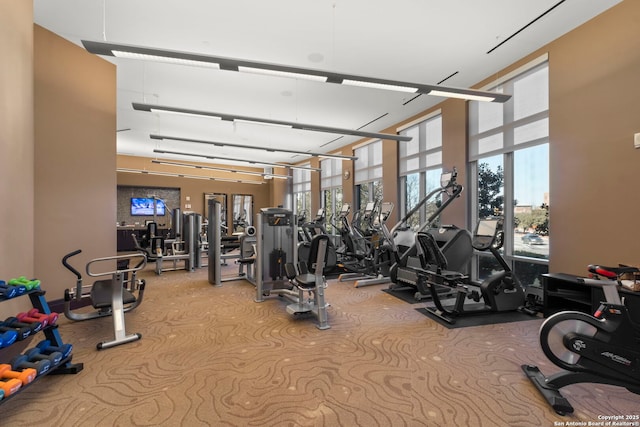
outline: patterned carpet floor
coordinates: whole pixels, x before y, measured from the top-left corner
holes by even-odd
[[[141,332],[142,340],[97,352],[96,343],[114,336],[111,317],[77,323],[61,318],[59,330],[64,341],[74,344],[73,361],[84,364],[84,369],[76,375],[47,375],[0,406],[0,426],[277,426],[552,426],[571,421],[598,422],[600,416],[640,414],[640,396],[612,386],[587,384],[569,386],[562,391],[576,409],[571,416],[558,416],[546,403],[521,371],[521,364],[537,364],[546,375],[559,370],[544,357],[537,340],[541,319],[456,329],[447,329],[415,310],[419,305],[406,303],[382,291],[387,284],[355,289],[350,282],[329,281],[326,291],[330,330],[317,330],[315,318],[307,315],[293,317],[285,312],[286,302],[277,296],[256,304],[254,286],[245,281],[226,282],[219,288],[207,282],[207,270],[166,272],[157,277],[149,268],[140,274],[148,282],[142,305],[126,315],[127,333]],[[236,267],[231,264],[222,273],[231,275]]]

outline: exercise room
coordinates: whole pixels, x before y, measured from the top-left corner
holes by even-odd
[[[227,2],[0,0],[0,224],[0,424],[8,426],[453,426],[640,426],[640,201],[634,197],[640,181],[640,2],[633,0],[437,1],[292,0]]]

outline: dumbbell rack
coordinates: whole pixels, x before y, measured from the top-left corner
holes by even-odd
[[[30,387],[41,378],[47,375],[56,374],[75,374],[80,372],[83,368],[83,363],[72,363],[73,354],[70,354],[68,357],[60,361],[60,363],[44,374],[37,377],[34,381],[27,385],[23,385],[17,393],[10,396],[5,396],[0,402],[0,406],[6,402],[26,388]],[[45,291],[39,289],[28,291],[25,295],[29,296],[32,306],[41,313],[46,314],[52,314],[45,297],[44,299]],[[57,324],[52,326],[48,326],[42,329],[46,339],[50,341],[52,346],[61,347],[64,343],[59,333]],[[0,359],[0,363],[3,363],[4,361]]]

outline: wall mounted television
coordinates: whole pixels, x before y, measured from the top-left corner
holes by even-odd
[[[154,198],[131,198],[131,216],[154,216]],[[156,215],[161,216],[165,215],[165,202],[159,199],[155,199],[156,205]]]

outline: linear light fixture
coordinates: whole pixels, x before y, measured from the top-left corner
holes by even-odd
[[[81,40],[87,51],[94,54],[156,61],[171,62],[212,67],[222,70],[268,74],[314,80],[329,83],[374,87],[380,89],[459,98],[474,100],[504,103],[512,97],[506,94],[479,90],[404,82],[353,75],[267,63],[215,56],[146,47],[95,41]]]
[[[237,122],[249,122],[254,123],[289,127],[295,129],[310,131],[323,132],[327,133],[358,136],[368,138],[404,141],[410,141],[412,137],[404,135],[380,133],[355,130],[300,123],[269,119],[249,117],[236,115],[175,107],[138,103],[133,102],[132,105],[134,110],[152,112],[160,112],[177,113],[207,117]]]
[[[358,156],[352,156],[333,154],[328,154],[304,151],[281,149],[268,148],[260,146],[251,146],[225,142],[211,141],[187,138],[153,134],[151,134],[149,138],[160,140],[169,140],[205,144],[217,146],[224,146],[238,148],[242,148],[266,151],[269,152],[276,152],[297,154],[309,156],[335,159],[340,160],[357,160]]]
[[[197,179],[217,181],[230,182],[246,184],[264,184],[264,181],[240,180],[223,178],[202,176],[196,175],[191,175],[176,173],[156,171],[152,171],[139,169],[123,168],[117,168],[117,172],[130,173],[136,173],[152,175],[175,177],[184,178]]]
[[[290,179],[291,177],[287,175],[283,175],[268,173],[261,172],[245,171],[227,168],[199,165],[190,164],[177,162],[154,160],[150,161],[155,164],[183,167],[196,169],[221,171],[240,174],[258,176],[269,178],[282,179]]]
[[[322,169],[317,168],[277,163],[246,159],[226,157],[225,156],[211,155],[195,153],[190,153],[158,149],[153,149],[154,153],[166,154],[181,155],[187,156],[204,158],[212,160],[223,160],[248,163],[253,165],[257,165],[279,167],[290,169],[313,171],[319,172]]]

